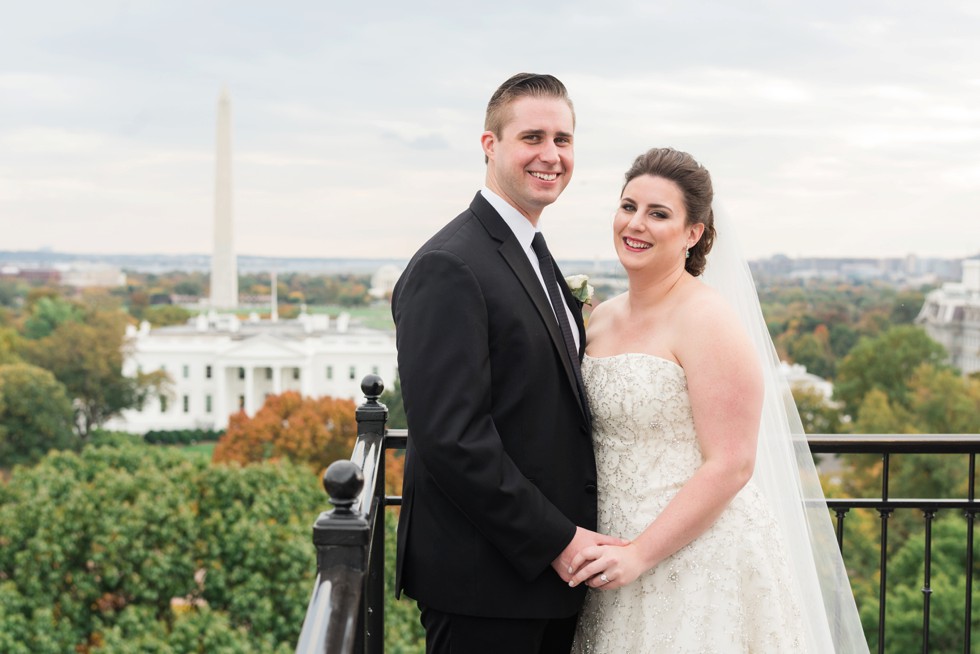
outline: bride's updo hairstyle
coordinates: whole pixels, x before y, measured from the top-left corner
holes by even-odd
[[[664,178],[677,184],[683,195],[687,217],[687,226],[704,223],[704,232],[699,240],[689,251],[689,257],[685,262],[685,268],[692,276],[700,276],[705,267],[706,258],[712,247],[716,234],[712,207],[713,189],[709,172],[688,153],[669,148],[653,148],[638,157],[626,173],[624,186],[637,177],[647,175]]]

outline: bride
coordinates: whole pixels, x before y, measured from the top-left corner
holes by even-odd
[[[781,377],[748,269],[731,234],[724,229],[716,230],[710,174],[688,154],[670,149],[653,149],[638,157],[628,172],[613,224],[615,250],[629,278],[629,291],[597,306],[591,315],[582,372],[594,418],[594,442],[599,478],[599,531],[631,539],[628,545],[587,547],[572,560],[573,584],[586,583],[591,588],[579,619],[573,652],[656,652],[847,653],[868,651],[819,484],[791,395]]]

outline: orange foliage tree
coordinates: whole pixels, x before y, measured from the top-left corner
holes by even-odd
[[[232,416],[225,434],[214,447],[213,462],[237,462],[243,464],[286,458],[294,462],[308,464],[320,474],[333,461],[350,458],[356,440],[357,430],[355,413],[356,407],[353,401],[328,397],[314,398],[302,397],[298,392],[289,391],[280,395],[268,397],[262,408],[250,419],[243,411]],[[386,458],[386,491],[390,494],[401,493],[404,464],[403,452],[388,452]]]
[[[216,445],[213,456],[214,462],[238,462],[243,464],[285,458],[296,462],[307,463],[317,470],[322,470],[333,461],[350,456],[357,435],[354,401],[329,397],[308,398],[295,391],[289,391],[280,395],[268,397],[262,408],[250,419],[243,411],[231,417],[227,431]]]

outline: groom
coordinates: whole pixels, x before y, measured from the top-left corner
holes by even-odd
[[[542,209],[554,202],[567,185],[573,170],[574,111],[564,85],[553,76],[521,73],[501,84],[489,102],[481,141],[487,165],[485,185],[465,210],[436,234],[414,256],[394,289],[392,305],[397,337],[399,371],[409,430],[402,505],[399,524],[396,589],[418,601],[429,653],[568,652],[586,587],[568,588],[568,564],[580,547],[621,541],[596,534],[596,475],[589,416],[578,368],[585,341],[580,305],[571,295],[537,231]]]

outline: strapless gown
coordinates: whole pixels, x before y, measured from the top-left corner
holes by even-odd
[[[790,573],[781,538],[764,497],[750,481],[706,532],[627,586],[609,591],[590,589],[579,619],[573,650],[576,654],[796,653],[806,651],[800,599],[786,582]],[[626,354],[602,358],[585,357],[582,374],[593,414],[594,442],[598,472],[599,532],[634,539],[653,521],[703,461],[695,432],[685,373],[676,363],[647,354]]]

